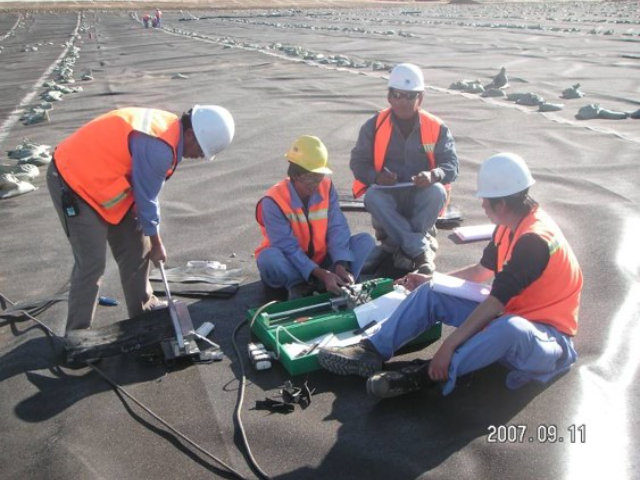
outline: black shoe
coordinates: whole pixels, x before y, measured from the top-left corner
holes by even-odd
[[[394,268],[408,272],[414,270],[415,264],[413,260],[406,255],[405,256],[404,252],[398,247],[393,255],[393,264]]]
[[[315,289],[315,285],[311,283],[305,282],[298,284],[294,285],[291,289],[288,290],[287,301],[294,300],[310,296],[314,293]]]
[[[424,362],[420,361],[396,371],[386,371],[375,374],[368,379],[366,385],[367,393],[372,396],[383,399],[396,397],[413,392],[418,391],[436,384],[428,375],[429,361]]]
[[[413,260],[415,271],[417,273],[428,275],[432,274],[435,270],[435,265],[434,260],[435,256],[432,250],[429,248],[428,252],[424,252],[415,257]]]
[[[382,369],[383,359],[381,355],[368,343],[361,342],[355,345],[344,347],[329,347],[320,349],[317,356],[319,364],[325,369],[333,373],[341,375],[355,375],[363,377],[367,377]]]

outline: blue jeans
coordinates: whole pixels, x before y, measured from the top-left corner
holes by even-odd
[[[532,380],[547,382],[570,367],[577,358],[571,337],[563,334],[553,327],[512,315],[504,315],[494,320],[483,330],[477,333],[455,350],[449,369],[449,379],[443,386],[443,394],[448,395],[455,387],[456,378],[494,363],[499,362],[512,370],[507,377],[507,387],[514,389]],[[459,327],[477,306],[478,302],[462,299],[433,291],[428,283],[418,288],[407,297],[387,321],[383,323],[380,329],[369,338],[379,353],[386,359],[390,359],[397,350],[439,321],[450,326]]]
[[[393,245],[400,247],[409,258],[414,258],[420,254],[427,251],[430,247],[426,237],[427,231],[435,225],[439,214],[446,201],[447,194],[442,184],[437,183],[427,188],[407,187],[391,189],[381,188],[373,186],[367,190],[364,200],[366,209],[371,213],[374,227],[383,229]]]
[[[270,247],[261,251],[257,262],[259,272],[262,279],[268,286],[275,288],[284,288],[289,289],[296,285],[307,281],[286,257],[280,249]],[[360,233],[350,237],[349,244],[349,249],[354,256],[354,260],[351,264],[351,271],[355,279],[358,278],[362,270],[365,260],[375,245],[373,238],[367,233]],[[323,262],[322,267],[327,268],[331,267],[333,262],[328,256]]]

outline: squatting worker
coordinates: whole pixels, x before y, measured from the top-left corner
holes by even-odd
[[[234,135],[234,123],[231,114],[223,107],[197,105],[180,117],[166,111],[143,108],[124,108],[101,115],[83,126],[57,146],[47,174],[47,183],[52,199],[72,248],[74,259],[69,296],[69,308],[66,331],[90,328],[106,263],[106,247],[108,242],[118,266],[129,315],[133,317],[159,304],[152,291],[149,281],[150,262],[165,262],[167,255],[159,232],[160,216],[158,196],[165,182],[175,171],[183,157],[210,159],[229,145]]]
[[[432,273],[435,267],[434,263],[436,244],[432,237],[435,233],[435,224],[439,214],[447,202],[449,185],[456,179],[458,172],[458,161],[453,137],[449,130],[439,118],[421,109],[423,101],[424,81],[422,72],[416,65],[405,63],[396,66],[389,75],[387,97],[390,107],[377,113],[362,126],[357,142],[351,153],[350,166],[355,178],[353,193],[356,198],[367,192],[364,199],[366,209],[370,212],[377,239],[381,241],[380,249],[393,256],[395,267],[409,271],[415,269],[422,273]],[[409,187],[399,187],[403,184]]]
[[[346,219],[340,208],[336,192],[329,175],[333,172],[328,168],[328,152],[322,141],[318,137],[303,135],[294,142],[285,156],[289,160],[288,177],[271,187],[257,204],[256,217],[263,235],[263,242],[256,250],[257,265],[262,279],[269,286],[275,288],[287,288],[290,299],[312,293],[315,281],[322,288],[334,293],[340,293],[340,287],[353,283],[358,277],[365,261],[375,243],[371,235],[364,233],[352,236]]]
[[[398,281],[413,291],[376,333],[360,344],[342,349],[320,350],[318,359],[322,366],[335,373],[369,375],[367,390],[371,395],[382,398],[395,397],[441,381],[444,395],[452,391],[458,377],[497,362],[504,364],[511,370],[507,377],[507,387],[516,388],[531,380],[547,382],[570,367],[577,358],[572,339],[578,331],[578,312],[583,281],[582,272],[571,248],[556,223],[527,193],[535,181],[524,161],[518,155],[503,153],[491,157],[484,162],[478,175],[476,195],[482,199],[482,206],[487,216],[497,227],[479,263],[451,273],[458,278],[482,283],[494,276],[490,295],[480,303],[437,292],[432,289],[427,275],[410,274]],[[376,373],[397,350],[439,320],[448,325],[458,327],[442,344],[430,362],[406,367],[400,371]]]

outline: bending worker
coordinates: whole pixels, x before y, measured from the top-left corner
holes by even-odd
[[[316,137],[303,135],[295,141],[285,156],[289,160],[288,177],[270,188],[257,205],[256,216],[263,235],[263,242],[256,250],[257,265],[262,279],[268,286],[275,288],[287,288],[290,299],[310,294],[317,282],[322,289],[339,294],[341,286],[353,284],[359,275],[365,260],[375,243],[371,235],[363,233],[352,236],[345,217],[340,209],[336,192],[330,178],[326,176],[332,173],[328,166],[328,152],[321,140]]]
[[[511,370],[507,377],[507,387],[516,388],[531,380],[546,382],[568,369],[578,358],[571,338],[577,333],[579,304],[583,282],[581,270],[572,250],[559,228],[550,217],[527,193],[534,181],[524,161],[516,154],[502,153],[485,160],[479,172],[477,193],[486,214],[497,227],[479,263],[451,273],[455,277],[475,282],[483,282],[495,275],[490,295],[480,303],[437,292],[432,289],[427,275],[410,274],[396,282],[413,291],[372,337],[352,347],[324,349],[319,352],[318,359],[323,367],[335,373],[368,376],[367,390],[373,397],[388,398],[414,391],[442,381],[443,394],[447,395],[454,389],[456,378],[496,362],[502,363]],[[377,373],[399,348],[432,326],[438,321],[457,328],[442,344],[430,362],[408,366],[400,370]]]
[[[366,209],[370,212],[377,239],[381,241],[380,249],[392,256],[396,267],[407,271],[415,269],[421,273],[432,273],[435,268],[435,224],[439,214],[447,202],[449,185],[457,178],[458,162],[453,136],[440,119],[420,108],[423,102],[424,82],[422,71],[415,65],[406,63],[397,65],[389,75],[387,97],[390,107],[377,113],[362,126],[357,142],[351,153],[350,167],[355,177],[353,193],[356,198],[367,192],[364,199]]]
[[[148,309],[162,305],[153,294],[149,279],[150,260],[156,263],[166,261],[167,255],[159,232],[160,216],[158,196],[165,182],[175,171],[183,157],[192,158],[204,157],[210,160],[231,143],[234,133],[234,123],[231,114],[221,106],[196,106],[180,117],[166,111],[142,108],[127,108],[111,111],[90,121],[58,145],[47,173],[47,182],[53,203],[69,240],[75,261],[70,283],[66,331],[90,328],[106,263],[106,247],[108,242],[118,266],[129,315],[133,317]]]

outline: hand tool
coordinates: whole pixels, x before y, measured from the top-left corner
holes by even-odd
[[[168,303],[169,312],[172,323],[173,324],[180,353],[184,353],[184,339],[177,311],[171,295],[168,283],[166,277],[164,266],[164,262],[161,261],[158,263],[162,278]]]

